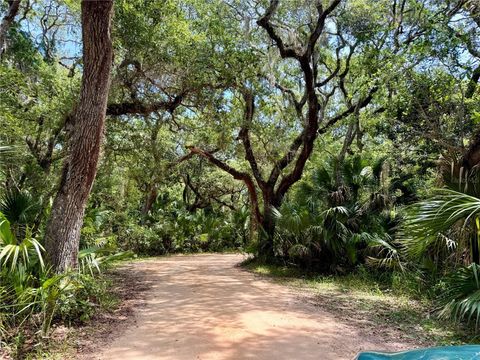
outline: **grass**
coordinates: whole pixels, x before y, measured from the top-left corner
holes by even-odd
[[[270,278],[285,285],[290,286],[308,301],[323,310],[327,311],[336,317],[356,327],[373,333],[386,339],[394,339],[412,343],[412,347],[417,346],[452,345],[479,342],[479,337],[470,329],[437,317],[439,307],[428,293],[412,286],[413,282],[408,277],[396,275],[392,276],[378,275],[373,274],[361,267],[357,272],[346,275],[325,276],[302,271],[293,267],[261,264],[251,260],[245,262],[242,266],[256,274]]]

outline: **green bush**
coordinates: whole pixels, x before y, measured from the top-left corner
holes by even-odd
[[[0,213],[0,331],[1,341],[11,345],[15,348],[21,347],[23,343],[22,339],[25,333],[33,334],[38,332],[43,336],[48,334],[52,322],[61,321],[69,323],[88,320],[99,308],[110,307],[113,301],[108,292],[108,283],[98,275],[96,270],[112,261],[132,256],[132,252],[117,253],[114,248],[98,247],[92,247],[81,250],[79,260],[81,264],[79,271],[74,271],[64,274],[52,274],[43,262],[43,248],[39,242],[31,237],[29,224],[25,224],[22,232],[13,232],[9,221],[4,214]],[[98,243],[108,244],[108,240],[103,240]],[[25,234],[23,238],[18,238],[21,233]]]
[[[340,164],[334,159],[315,169],[310,176],[300,182],[291,198],[287,199],[280,209],[273,209],[277,222],[275,241],[276,252],[279,257],[303,267],[319,269],[328,272],[343,272],[365,262],[367,258],[379,254],[379,244],[389,245],[393,226],[395,222],[395,213],[390,211],[395,198],[389,193],[389,189],[382,179],[383,159],[369,162],[355,155]]]
[[[109,286],[112,285],[110,281],[101,276],[93,276],[89,274],[73,274],[69,280],[73,286],[68,290],[59,295],[58,301],[56,318],[70,324],[81,322],[86,322],[97,312],[99,308],[108,309],[115,303],[115,299],[108,291]]]

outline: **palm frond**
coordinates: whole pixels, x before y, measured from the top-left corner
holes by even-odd
[[[25,225],[32,224],[37,214],[39,206],[39,202],[34,199],[28,192],[14,190],[12,191],[8,191],[0,200],[0,212],[9,220],[11,224],[16,224]]]
[[[405,270],[404,263],[401,256],[399,249],[391,242],[391,238],[385,239],[378,236],[371,236],[368,240],[369,247],[377,251],[376,256],[368,256],[366,260],[367,265],[374,267],[392,269],[399,270],[403,272]]]
[[[470,226],[475,225],[476,219],[480,213],[480,199],[473,196],[448,189],[439,189],[433,197],[411,206],[406,209],[406,214],[403,223],[399,229],[398,234],[398,238],[409,255],[415,258],[421,257],[427,250],[431,246],[439,241],[443,241],[447,238],[446,234],[451,231],[458,223],[460,230],[464,230]],[[451,241],[446,243],[451,245]]]
[[[92,247],[88,248],[82,249],[79,252],[79,261],[80,265],[79,268],[80,272],[85,273],[89,273],[92,275],[96,272],[101,273],[101,266],[112,262],[113,261],[121,260],[131,258],[136,255],[132,251],[116,252],[115,253],[115,249],[108,247]]]
[[[443,300],[447,303],[440,314],[441,316],[451,318],[458,321],[463,320],[471,321],[474,318],[477,329],[480,321],[480,265],[476,264],[471,264],[470,266],[461,268],[447,278],[448,287]]]
[[[17,240],[10,227],[10,223],[1,212],[0,214],[0,267],[9,267],[9,271],[14,272],[21,262],[25,266],[31,262],[39,260],[38,261],[43,269],[44,265],[42,254],[44,249],[40,242],[33,238],[28,228],[26,230],[25,237],[20,241]]]

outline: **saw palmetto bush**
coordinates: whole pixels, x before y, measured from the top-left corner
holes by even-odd
[[[244,249],[250,238],[250,213],[248,207],[244,206],[226,211],[211,208],[197,209],[193,211],[187,210],[183,202],[172,201],[162,207],[154,208],[143,223],[136,222],[127,217],[117,218],[115,222],[115,232],[119,247],[126,250],[131,249],[137,254],[152,255],[161,255],[169,253],[188,253]]]
[[[13,329],[17,328],[30,318],[31,313],[38,312],[40,302],[38,297],[44,287],[40,279],[41,275],[45,273],[45,268],[43,260],[43,248],[39,241],[32,237],[27,226],[22,232],[26,235],[20,238],[18,233],[15,233],[9,221],[3,213],[0,213],[0,315],[5,333],[7,328]]]
[[[448,286],[441,299],[446,303],[440,314],[441,316],[451,318],[458,321],[462,320],[474,323],[477,330],[480,324],[480,266],[474,263],[468,266],[460,268],[446,277],[446,282]]]
[[[444,305],[440,315],[458,320],[474,320],[478,329],[480,315],[479,248],[480,220],[480,198],[469,194],[449,189],[437,189],[431,197],[407,208],[403,222],[398,231],[398,237],[405,255],[413,264],[427,270],[430,274],[434,274],[436,279],[444,284],[444,289],[438,294],[438,298]]]
[[[478,247],[480,226],[480,199],[474,196],[448,189],[437,189],[432,197],[411,206],[405,210],[405,215],[402,225],[399,229],[398,236],[407,255],[419,261],[426,259],[436,260],[440,264],[452,265],[459,264],[467,265],[473,262],[480,263]],[[449,262],[445,262],[448,258]]]
[[[278,224],[276,237],[277,251],[291,261],[309,266],[317,266],[326,268],[352,266],[364,261],[371,252],[373,248],[387,242],[391,216],[389,209],[392,199],[381,182],[383,160],[370,163],[355,155],[339,165],[333,160],[314,170],[309,178],[300,183],[294,198],[286,202],[280,209],[274,210]],[[379,253],[384,250],[373,251]]]
[[[0,264],[2,268],[6,268],[10,271],[14,271],[19,267],[25,268],[31,265],[35,266],[38,262],[42,268],[44,267],[41,251],[42,253],[43,248],[39,241],[38,241],[32,237],[28,227],[24,231],[25,234],[23,238],[18,238],[16,234],[13,231],[10,223],[4,214],[0,212]]]
[[[43,336],[48,334],[52,321],[61,320],[71,322],[89,318],[96,310],[107,292],[105,283],[96,276],[101,267],[113,261],[133,256],[131,252],[123,252],[119,253],[114,250],[103,247],[93,247],[80,251],[80,266],[78,271],[73,271],[63,274],[53,274],[44,263],[44,249],[40,242],[33,237],[30,230],[30,224],[21,216],[22,212],[8,212],[9,217],[17,221],[22,227],[14,227],[5,214],[0,212],[0,341],[9,342],[25,330],[36,331]]]
[[[0,211],[9,222],[13,233],[20,238],[27,236],[28,230],[32,230],[40,208],[40,202],[29,193],[25,191],[9,190],[0,198]]]

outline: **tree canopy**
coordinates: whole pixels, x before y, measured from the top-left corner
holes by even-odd
[[[245,0],[127,0],[105,1],[111,8],[101,8],[102,1],[42,0],[11,0],[0,2],[0,221],[11,229],[0,242],[0,265],[12,260],[2,250],[8,244],[26,239],[58,273],[78,266],[93,247],[149,255],[187,252],[243,250],[272,263],[278,261],[327,272],[352,271],[359,265],[396,271],[410,267],[426,269],[432,274],[448,274],[480,262],[478,235],[477,189],[480,154],[480,114],[478,82],[480,78],[480,4],[474,0]],[[465,211],[453,214],[444,211],[451,200]],[[438,226],[437,211],[448,220]]]

